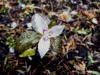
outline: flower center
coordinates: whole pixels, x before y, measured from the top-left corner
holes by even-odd
[[[50,31],[45,31],[44,35],[42,36],[46,39],[50,39],[50,36],[54,33]]]
[[[44,38],[45,37],[49,38],[50,34],[47,30],[44,34]]]
[[[49,31],[45,29],[43,29],[43,40],[46,41],[49,39],[50,39],[50,36],[54,33],[51,31]]]
[[[46,34],[44,33],[48,31],[45,29],[43,29],[43,34]]]

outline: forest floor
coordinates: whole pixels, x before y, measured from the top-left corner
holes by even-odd
[[[0,75],[100,75],[100,1],[98,0],[0,0]],[[50,49],[44,56],[42,59],[41,56],[39,52],[38,51],[38,46],[39,40],[38,36],[39,34],[35,31],[32,17],[36,14],[41,14],[43,18],[44,16],[48,17],[50,20],[49,28],[56,25],[60,25],[65,26],[65,27],[62,33],[58,37],[50,39],[51,44]],[[44,21],[46,24],[46,20],[41,21],[43,20],[39,18],[35,21],[40,23],[36,23],[38,24],[43,24]]]

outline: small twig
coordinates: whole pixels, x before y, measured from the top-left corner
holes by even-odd
[[[64,68],[70,72],[70,75],[74,75],[69,69],[67,65],[63,63]]]
[[[53,4],[51,0],[50,0],[51,8],[52,13],[53,11]]]
[[[45,11],[47,13],[49,12],[47,10],[37,6],[34,6],[34,9],[37,9]]]

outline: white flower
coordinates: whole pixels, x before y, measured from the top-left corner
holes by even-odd
[[[34,26],[35,30],[41,34],[42,34],[42,36],[38,44],[38,50],[41,57],[42,59],[43,57],[48,51],[50,47],[50,38],[53,37],[59,36],[62,32],[64,28],[64,26],[59,25],[55,26],[50,29],[48,29],[48,24],[50,23],[50,19],[49,21],[48,17],[39,15],[40,14],[35,14],[34,16],[33,14],[32,20],[33,28]]]
[[[93,18],[92,21],[94,24],[98,24],[98,22],[96,18]]]
[[[72,17],[70,12],[68,11],[64,11],[63,13],[66,17],[66,22],[72,21]]]

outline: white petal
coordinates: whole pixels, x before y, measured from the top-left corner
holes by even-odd
[[[55,26],[53,27],[49,30],[50,36],[50,37],[54,37],[59,36],[62,32],[65,26],[57,25],[59,26]]]
[[[33,26],[36,30],[38,32],[42,34],[43,34],[43,30],[48,30],[48,25],[50,22],[49,18],[47,16],[43,16],[42,14],[42,16],[39,14],[35,14],[34,16],[33,14],[32,20],[32,24]]]
[[[50,47],[50,39],[46,39],[45,41],[44,37],[42,37],[39,42],[38,45],[38,50],[41,57],[42,59],[44,56],[48,51]]]

